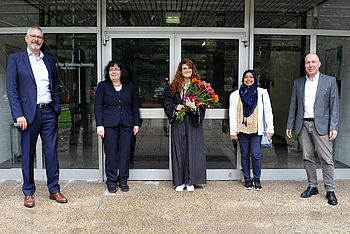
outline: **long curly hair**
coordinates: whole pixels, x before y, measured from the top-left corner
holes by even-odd
[[[170,87],[171,91],[173,94],[177,93],[181,93],[182,91],[184,80],[185,79],[182,74],[182,67],[185,63],[191,70],[192,68],[191,82],[193,78],[201,79],[200,78],[200,76],[197,70],[195,65],[193,63],[191,59],[185,58],[179,63],[175,76],[174,80],[171,82]]]

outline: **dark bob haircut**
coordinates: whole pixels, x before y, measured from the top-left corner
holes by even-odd
[[[109,69],[115,65],[116,65],[120,68],[121,72],[121,75],[120,80],[123,85],[129,81],[129,75],[127,70],[125,66],[122,64],[114,60],[111,60],[111,62],[110,60],[104,70],[104,73],[105,79],[107,82],[111,82],[111,80],[109,74]]]

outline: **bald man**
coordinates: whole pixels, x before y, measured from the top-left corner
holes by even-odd
[[[320,73],[319,69],[321,65],[320,59],[316,53],[310,53],[305,58],[305,65],[306,75],[299,78],[294,81],[286,132],[287,137],[291,139],[293,130],[298,136],[302,148],[304,165],[307,175],[309,185],[305,191],[301,194],[301,198],[308,198],[319,193],[315,161],[315,152],[316,150],[322,169],[324,185],[326,192],[326,197],[330,205],[337,205],[338,202],[335,193],[334,165],[333,158],[333,141],[336,139],[338,131],[339,107],[339,99],[337,83],[335,78]]]

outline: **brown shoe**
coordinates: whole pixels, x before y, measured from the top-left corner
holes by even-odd
[[[62,194],[59,192],[58,192],[54,194],[50,194],[49,198],[52,200],[56,200],[56,202],[61,203],[67,203],[68,201],[66,197]]]
[[[24,199],[24,206],[28,208],[33,208],[35,205],[35,201],[33,196],[31,195],[29,196],[25,196]]]

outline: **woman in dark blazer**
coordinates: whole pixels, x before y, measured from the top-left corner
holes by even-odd
[[[129,167],[130,147],[132,136],[138,134],[140,123],[137,93],[134,85],[128,81],[128,74],[126,69],[123,65],[116,61],[110,61],[105,68],[105,80],[99,83],[97,89],[94,104],[94,108],[97,130],[97,135],[102,137],[104,145],[105,155],[105,171],[107,178],[106,184],[109,192],[114,194],[117,190],[117,182],[123,192],[130,191],[127,182],[129,175]]]

